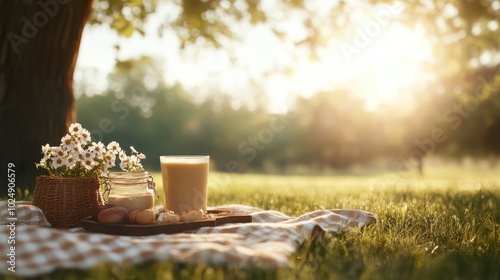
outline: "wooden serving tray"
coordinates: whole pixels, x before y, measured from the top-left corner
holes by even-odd
[[[107,224],[96,222],[93,217],[88,217],[81,220],[81,226],[86,230],[92,232],[114,235],[137,236],[144,236],[160,234],[170,234],[179,233],[191,230],[195,230],[204,227],[213,227],[231,223],[248,223],[252,222],[252,218],[250,214],[221,211],[210,211],[209,209],[208,214],[212,214],[217,215],[213,218],[190,222],[182,222],[146,225],[132,224]]]

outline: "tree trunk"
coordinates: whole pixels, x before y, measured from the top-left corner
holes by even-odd
[[[38,173],[34,163],[41,159],[41,146],[45,144],[58,145],[69,124],[75,120],[73,89],[73,75],[83,29],[91,10],[91,0],[22,0],[0,0],[0,145],[2,149],[0,157],[2,176],[6,176],[7,163],[15,163],[17,187],[33,189],[35,178]],[[7,188],[1,187],[0,195],[5,195]]]

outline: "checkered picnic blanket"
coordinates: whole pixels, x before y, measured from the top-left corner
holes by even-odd
[[[6,202],[0,201],[0,246],[0,274],[9,274],[9,259],[12,254],[11,246],[15,246],[15,274],[19,276],[34,276],[47,273],[57,268],[74,268],[87,269],[102,263],[132,264],[150,260],[172,260],[180,262],[202,262],[210,265],[233,264],[242,266],[259,265],[274,267],[286,265],[291,256],[301,243],[310,238],[321,238],[327,231],[336,232],[376,223],[376,217],[371,213],[359,210],[319,210],[306,213],[298,217],[291,217],[276,211],[268,211],[243,205],[226,205],[212,208],[248,213],[252,216],[252,223],[240,224],[230,224],[214,227],[204,227],[189,233],[165,234],[138,237],[118,236],[87,232],[82,227],[64,230],[51,228],[40,209],[27,202],[17,202],[15,228],[11,226]],[[15,240],[15,244],[9,244],[9,240]]]

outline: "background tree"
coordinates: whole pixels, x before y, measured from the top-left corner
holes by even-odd
[[[6,166],[10,161],[16,165],[18,187],[25,187],[33,184],[36,172],[34,162],[39,161],[41,145],[48,143],[55,146],[66,132],[68,125],[75,121],[73,86],[73,75],[83,29],[91,13],[92,7],[92,0],[78,0],[17,1],[1,0],[0,5],[0,134],[0,144],[3,148],[0,158],[0,166]],[[130,35],[130,25],[139,32],[146,15],[154,11],[156,1],[105,1],[99,1],[95,10],[100,12],[93,13],[90,22],[108,24],[124,35]],[[2,194],[7,190],[2,188]]]
[[[0,157],[0,163],[4,168],[10,161],[16,165],[17,181],[19,185],[27,183],[25,179],[33,182],[34,162],[40,159],[40,147],[44,143],[56,144],[65,132],[68,125],[75,119],[73,90],[73,74],[82,32],[85,22],[91,11],[91,0],[73,1],[15,1],[1,0],[0,5],[0,127],[0,144],[3,150]]]

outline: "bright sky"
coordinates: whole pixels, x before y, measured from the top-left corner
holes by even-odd
[[[168,12],[162,7],[150,20],[146,28],[147,36],[135,35],[130,39],[121,38],[113,32],[102,26],[86,26],[82,39],[75,77],[76,84],[84,75],[93,82],[87,90],[91,93],[97,93],[106,89],[106,75],[112,71],[116,58],[124,59],[148,55],[157,58],[164,71],[163,75],[168,85],[179,81],[189,93],[202,98],[213,92],[220,92],[234,97],[235,104],[252,104],[250,79],[258,79],[265,72],[271,73],[262,84],[264,85],[270,110],[274,112],[286,112],[297,95],[308,97],[319,91],[331,91],[339,87],[347,87],[365,99],[369,108],[376,109],[378,104],[386,102],[400,102],[405,99],[404,88],[423,81],[426,77],[420,63],[431,58],[431,50],[423,33],[403,27],[394,21],[401,9],[397,6],[378,10],[374,13],[359,16],[356,32],[345,38],[331,38],[327,47],[319,50],[320,59],[313,62],[306,58],[297,59],[289,56],[286,51],[290,49],[264,28],[257,28],[250,30],[241,44],[235,44],[235,51],[231,54],[222,50],[198,50],[190,48],[182,53],[179,50],[179,39],[171,32],[166,32],[162,39],[157,37],[155,28]],[[293,71],[288,76],[275,70],[275,68],[291,67]],[[290,30],[296,30],[298,38],[301,31],[290,25]],[[120,44],[121,48],[117,53],[114,48],[114,44]]]

